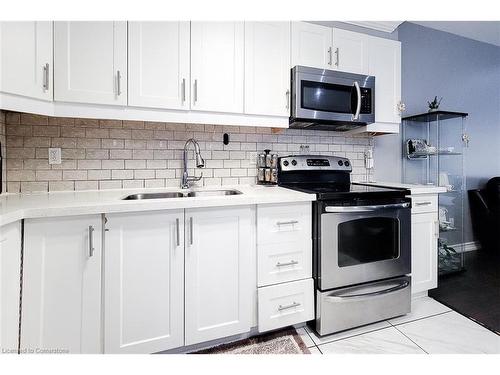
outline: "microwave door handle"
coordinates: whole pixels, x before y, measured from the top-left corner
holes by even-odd
[[[356,90],[357,96],[357,104],[355,113],[353,116],[353,120],[359,120],[359,118],[361,107],[361,92],[359,84],[357,81],[354,81],[354,86]]]
[[[325,207],[325,212],[332,213],[338,213],[361,212],[367,212],[385,209],[401,209],[410,207],[410,203],[399,203],[395,204],[376,205],[364,206],[329,206]]]

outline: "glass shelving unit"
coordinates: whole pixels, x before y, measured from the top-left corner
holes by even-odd
[[[434,111],[403,118],[403,183],[423,184],[446,187],[447,191],[439,195],[439,222],[440,232],[438,242],[438,266],[440,275],[457,272],[464,270],[464,239],[463,235],[465,186],[465,151],[468,141],[466,133],[466,124],[467,112]]]

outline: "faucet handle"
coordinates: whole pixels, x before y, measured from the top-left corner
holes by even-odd
[[[203,175],[203,173],[201,173],[199,177],[191,176],[188,177],[188,181],[200,181],[202,179]]]

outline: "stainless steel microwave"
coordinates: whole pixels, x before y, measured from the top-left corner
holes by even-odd
[[[340,131],[346,131],[375,122],[375,77],[344,72],[300,66],[295,66],[291,73],[291,105],[290,128],[303,128]]]

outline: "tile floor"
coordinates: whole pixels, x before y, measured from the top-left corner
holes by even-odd
[[[296,329],[312,354],[347,354],[351,353],[372,354],[404,354],[487,353],[500,354],[500,336],[452,310],[429,297],[422,297],[412,300],[412,312],[404,316],[343,332],[321,337],[317,336],[308,326]]]

